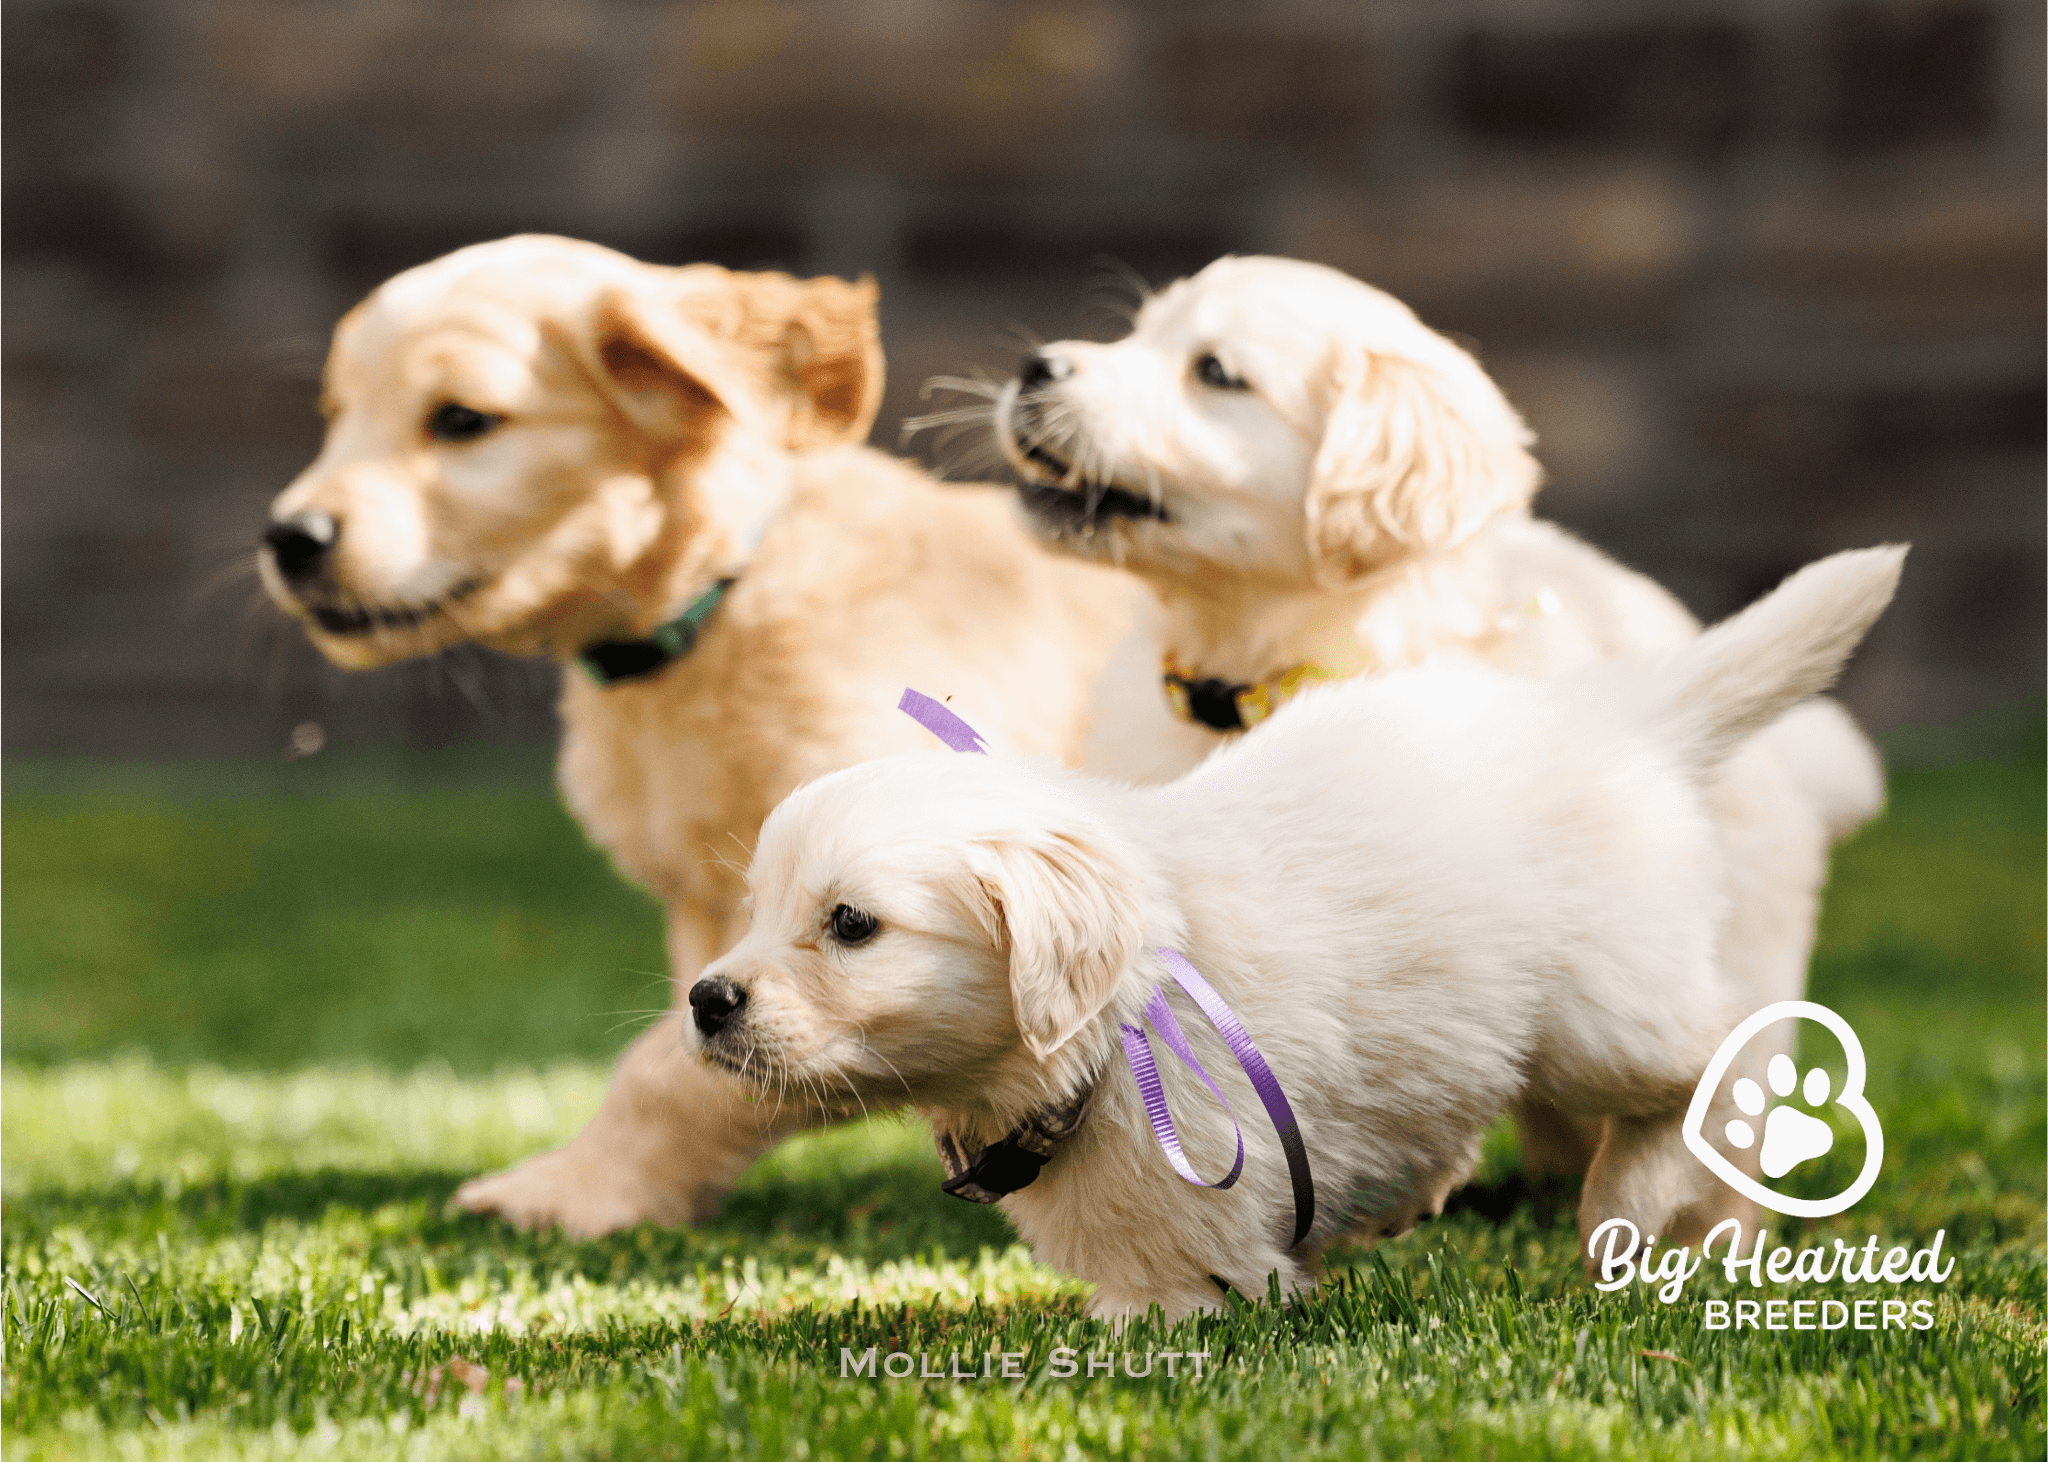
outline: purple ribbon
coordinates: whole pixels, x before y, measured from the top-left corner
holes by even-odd
[[[1282,1088],[1234,1012],[1180,952],[1164,946],[1153,950],[1169,973],[1214,1026],[1248,1078],[1274,1126],[1288,1164],[1295,1207],[1295,1228],[1286,1248],[1295,1247],[1307,1236],[1315,1217],[1315,1198],[1311,1171],[1297,1118]],[[1237,1158],[1227,1176],[1213,1184],[1204,1184],[1184,1158],[1143,1029],[1124,1023],[1119,1031],[1157,1140],[1177,1172],[1190,1183],[1224,1190],[1236,1182],[1244,1160],[1241,1131],[1231,1113],[1238,1144]],[[1143,1011],[1171,1050],[1202,1079],[1230,1114],[1229,1104],[1190,1048],[1161,991],[1156,985]]]
[[[949,748],[957,752],[986,753],[986,747],[978,733],[944,705],[907,687],[897,707],[934,734]]]
[[[1200,1179],[1183,1152],[1145,1032],[1141,1027],[1120,1023],[1120,1034],[1125,1053],[1158,1142],[1175,1171],[1192,1185],[1223,1190],[1234,1186],[1243,1169],[1244,1153],[1242,1134],[1226,1097],[1196,1058],[1160,988],[1155,986],[1143,1012],[1158,1030],[1164,1043],[1200,1078],[1231,1117],[1236,1138],[1236,1154],[1228,1174],[1213,1184]],[[1172,951],[1154,951],[1162,956]]]
[[[1316,1215],[1312,1176],[1299,1123],[1276,1077],[1230,1007],[1180,952],[1163,946],[1153,952],[1219,1033],[1248,1078],[1274,1126],[1290,1169],[1296,1224],[1287,1248],[1297,1246],[1308,1234]],[[1203,1081],[1231,1118],[1237,1146],[1236,1157],[1227,1175],[1210,1185],[1196,1174],[1182,1149],[1143,1027],[1119,1023],[1123,1047],[1157,1140],[1175,1171],[1192,1185],[1220,1190],[1231,1188],[1241,1175],[1244,1159],[1243,1134],[1226,1098],[1196,1057],[1161,988],[1155,985],[1143,1011],[1170,1050]],[[986,753],[982,739],[969,725],[939,702],[907,688],[898,706],[955,751]]]

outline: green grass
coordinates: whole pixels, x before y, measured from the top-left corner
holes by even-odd
[[[1773,1241],[1943,1241],[1958,1263],[1948,1283],[1903,1292],[1935,1301],[1933,1330],[1765,1334],[1706,1330],[1703,1301],[1730,1291],[1708,1272],[1675,1304],[1590,1289],[1555,1194],[1523,1201],[1509,1132],[1497,1132],[1468,1208],[1370,1255],[1340,1250],[1327,1289],[1304,1305],[1243,1304],[1167,1335],[1143,1325],[1121,1339],[1078,1317],[1082,1288],[1029,1262],[996,1213],[943,1198],[926,1136],[895,1119],[807,1135],[757,1165],[716,1223],[578,1244],[444,1212],[457,1181],[566,1138],[594,1107],[628,1013],[661,1004],[658,918],[652,903],[620,885],[553,802],[543,761],[518,753],[322,757],[294,765],[159,768],[18,762],[8,768],[0,1178],[6,1356],[0,1448],[14,1457],[1498,1457],[2041,1456],[2044,1444],[2044,1089],[2042,756],[2038,711],[2019,726],[1901,740],[1891,813],[1838,852],[1812,986],[1862,1034],[1888,1149],[1883,1177],[1851,1214],[1783,1228]],[[1024,1381],[841,1380],[840,1347],[931,1355],[1026,1352]],[[1087,1352],[1208,1351],[1204,1378],[1053,1377],[1047,1361],[1060,1344]],[[1846,1142],[1803,1181],[1837,1186],[1861,1154]]]

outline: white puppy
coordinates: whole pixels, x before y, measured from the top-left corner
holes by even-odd
[[[1109,344],[1065,340],[1040,347],[993,402],[996,443],[1022,474],[1025,511],[1048,543],[1144,576],[1166,606],[1166,693],[1149,722],[1098,721],[1083,764],[1135,780],[1167,780],[1308,684],[1423,665],[1474,665],[1551,676],[1621,655],[1666,652],[1686,643],[1699,627],[1668,593],[1528,511],[1541,477],[1525,424],[1476,360],[1391,297],[1333,269],[1287,258],[1230,257],[1148,298],[1127,337]],[[1837,705],[1820,699],[1782,719],[1732,760],[1710,793],[1732,878],[1721,965],[1755,1007],[1802,994],[1829,846],[1876,813],[1884,791],[1876,752]],[[1524,1168],[1532,1174],[1584,1172],[1610,1134],[1596,1116],[1536,1099],[1517,1108]],[[1732,1188],[1717,1188],[1680,1226],[1688,1236],[1753,1211]],[[1772,1049],[1766,1040],[1750,1053],[1759,1078]]]
[[[1657,1235],[1706,1180],[1679,1133],[1685,1104],[1719,1041],[1751,1009],[1716,964],[1726,877],[1702,786],[1747,736],[1828,683],[1894,592],[1903,549],[1845,552],[1800,572],[1772,596],[1663,661],[1623,661],[1546,682],[1483,671],[1420,671],[1314,690],[1173,785],[1124,788],[1041,762],[931,753],[875,761],[810,782],[769,815],[750,873],[752,927],[690,992],[702,1055],[765,1092],[795,1089],[926,1108],[946,1149],[972,1154],[1020,1132],[1051,1159],[1003,1204],[1039,1257],[1096,1283],[1093,1314],[1123,1317],[1159,1303],[1170,1317],[1219,1304],[1223,1285],[1258,1294],[1272,1272],[1291,1290],[1316,1249],[1349,1220],[1389,1233],[1407,1228],[1446,1174],[1463,1174],[1488,1123],[1533,1092],[1616,1124],[1585,1189],[1581,1229],[1620,1216]],[[1245,1082],[1198,1017],[1180,1019],[1246,1125],[1243,1181],[1225,1193],[1190,1187],[1168,1167],[1119,1052],[1119,1024],[1136,1020],[1161,972],[1149,949],[1181,949],[1239,1015],[1292,1101],[1313,1168],[1321,1212],[1309,1240],[1290,1251],[1294,1204],[1283,1155]],[[1231,1163],[1229,1124],[1187,1073],[1161,1067],[1189,1157],[1211,1179]]]

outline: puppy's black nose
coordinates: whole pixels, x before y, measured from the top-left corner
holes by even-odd
[[[1073,373],[1071,363],[1061,357],[1035,352],[1024,357],[1020,365],[1019,380],[1024,390],[1039,389],[1066,379]]]
[[[744,990],[724,979],[703,979],[693,984],[688,997],[696,1025],[705,1037],[715,1036],[743,1009],[747,998]]]
[[[279,571],[287,581],[300,582],[313,577],[321,571],[338,536],[339,526],[330,514],[316,510],[306,510],[270,525],[262,536]]]

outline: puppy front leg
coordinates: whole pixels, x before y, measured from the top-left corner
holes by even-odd
[[[817,1120],[813,1114],[788,1107],[770,1123],[731,1079],[704,1066],[686,1047],[682,1013],[673,1011],[631,1043],[621,1060],[598,1113],[568,1144],[505,1172],[464,1183],[451,1202],[470,1212],[495,1214],[524,1229],[558,1225],[577,1238],[594,1237],[648,1221],[674,1225],[710,1215],[756,1157],[773,1143]]]
[[[820,1114],[790,1105],[757,1107],[735,1081],[701,1063],[687,1046],[685,1001],[689,984],[723,941],[704,915],[672,907],[669,932],[676,1008],[636,1039],[622,1056],[598,1113],[568,1144],[507,1171],[465,1183],[450,1201],[469,1212],[496,1214],[524,1229],[558,1225],[576,1237],[594,1237],[643,1222],[679,1224],[710,1215],[756,1157],[779,1139],[823,1119]]]

